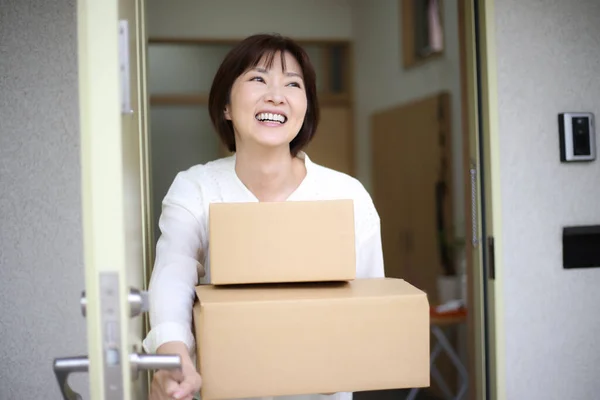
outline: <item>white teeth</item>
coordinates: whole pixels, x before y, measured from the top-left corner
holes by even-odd
[[[287,120],[285,116],[280,114],[266,113],[260,113],[256,115],[256,119],[262,121],[273,121],[283,123]]]

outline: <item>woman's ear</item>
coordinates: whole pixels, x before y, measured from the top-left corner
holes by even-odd
[[[232,119],[230,113],[229,106],[225,106],[224,113],[224,115],[227,120],[231,120]]]

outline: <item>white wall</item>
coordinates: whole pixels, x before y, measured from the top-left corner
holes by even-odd
[[[58,399],[60,395],[52,367],[53,358],[86,354],[86,328],[79,306],[80,295],[85,286],[81,226],[78,100],[77,83],[76,0],[2,0],[0,8],[0,278],[0,399]],[[87,374],[77,374],[73,378],[75,388],[86,396]]]
[[[507,399],[563,399],[578,400],[597,399],[600,392],[599,368],[600,362],[600,319],[597,308],[600,303],[600,269],[562,270],[561,230],[564,225],[600,224],[600,162],[560,165],[557,116],[560,112],[576,110],[591,111],[600,117],[600,24],[600,3],[596,0],[581,0],[566,2],[562,0],[533,1],[505,0],[495,2],[495,9],[498,92],[503,248]]]
[[[443,19],[446,33],[445,44],[446,48],[443,57],[430,61],[416,68],[404,70],[402,65],[401,48],[401,38],[399,1],[395,0],[380,0],[374,1],[354,0],[352,12],[355,70],[355,119],[358,177],[369,189],[371,181],[370,119],[371,113],[445,90],[451,93],[452,113],[452,132],[453,136],[452,151],[454,160],[453,171],[455,192],[454,203],[457,224],[464,219],[464,204],[462,168],[462,145],[460,76],[458,30],[458,15],[456,1],[444,1]]]
[[[148,0],[148,31],[150,36],[173,37],[232,38],[239,39],[253,33],[266,32],[276,32],[298,38],[327,38],[346,39],[352,36],[350,0],[180,0],[176,1]]]

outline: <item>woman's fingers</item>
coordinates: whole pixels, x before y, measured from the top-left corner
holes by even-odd
[[[194,368],[184,370],[184,377],[183,381],[179,385],[178,390],[174,393],[174,397],[178,400],[191,398],[194,394],[200,390],[201,385],[202,381],[200,376]]]

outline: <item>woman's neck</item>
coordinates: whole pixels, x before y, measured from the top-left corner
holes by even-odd
[[[267,151],[252,151],[249,149],[239,149],[236,153],[236,161],[235,170],[238,177],[242,182],[255,196],[260,201],[285,201],[296,189],[300,184],[306,175],[306,170],[304,164],[300,159],[291,156],[288,148],[280,150],[270,149]]]

